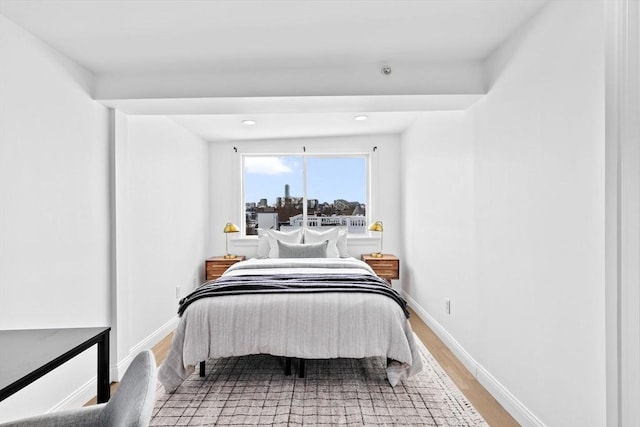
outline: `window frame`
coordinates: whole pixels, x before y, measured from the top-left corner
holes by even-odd
[[[269,157],[301,157],[303,165],[302,181],[304,202],[303,205],[303,223],[306,223],[307,213],[307,159],[312,157],[315,158],[363,158],[365,162],[365,200],[366,212],[364,217],[367,224],[371,222],[372,214],[370,206],[372,205],[372,173],[374,158],[371,152],[360,150],[345,150],[335,147],[327,149],[321,149],[309,150],[309,145],[300,150],[298,146],[294,149],[272,149],[264,150],[258,149],[240,150],[236,147],[238,155],[238,169],[236,175],[238,178],[238,183],[235,194],[239,196],[235,216],[238,220],[238,224],[241,231],[238,237],[241,239],[257,239],[257,235],[246,235],[245,192],[245,159],[248,157],[258,156]],[[352,232],[350,236],[355,235]]]

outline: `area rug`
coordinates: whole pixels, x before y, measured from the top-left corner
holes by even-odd
[[[284,376],[284,359],[268,355],[257,355],[210,360],[207,364],[206,376],[201,378],[196,371],[172,394],[165,393],[162,386],[158,387],[157,399],[151,426],[174,426],[178,425],[199,426],[337,426],[489,426],[457,388],[427,350],[421,345],[425,368],[420,374],[391,387],[385,377],[385,358],[313,360],[306,361],[306,378],[298,378],[295,374]]]

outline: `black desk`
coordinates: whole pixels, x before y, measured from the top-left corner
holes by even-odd
[[[87,328],[22,330],[0,330],[0,401],[3,400],[92,346],[98,343],[97,368],[97,403],[107,402],[110,397],[109,370],[109,337],[110,327]]]

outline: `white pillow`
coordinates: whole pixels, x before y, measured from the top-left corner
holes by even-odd
[[[350,257],[349,251],[348,250],[347,239],[348,229],[346,228],[340,228],[338,233],[337,248],[341,257],[344,258]]]
[[[304,243],[318,243],[329,239],[329,244],[327,248],[327,257],[331,257],[335,258],[340,257],[349,257],[347,245],[347,228],[343,229],[334,227],[324,231],[318,231],[310,229],[305,229],[304,234]]]
[[[266,258],[269,256],[270,248],[270,244],[269,239],[268,230],[258,228],[258,241],[257,258]]]
[[[277,241],[282,241],[286,243],[301,243],[302,239],[302,229],[297,229],[289,232],[285,232],[269,229],[267,231],[269,238],[269,243],[270,247],[269,254],[269,258],[279,258],[279,250],[278,246]]]

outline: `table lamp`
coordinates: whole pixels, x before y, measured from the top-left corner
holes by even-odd
[[[225,233],[226,241],[226,255],[223,257],[226,259],[232,259],[236,258],[236,255],[232,254],[229,253],[229,234],[238,232],[240,231],[237,225],[236,225],[232,223],[226,223],[225,228],[224,226],[223,232]]]
[[[378,252],[371,253],[372,258],[373,257],[380,258],[383,256],[382,251],[382,239],[383,225],[382,221],[376,221],[369,226],[368,229],[370,231],[380,232],[380,251]]]

